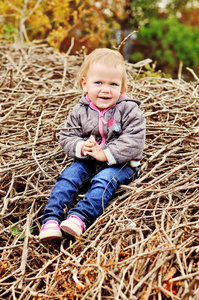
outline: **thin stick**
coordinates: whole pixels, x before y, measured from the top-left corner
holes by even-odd
[[[117,51],[120,51],[122,46],[125,44],[125,43],[131,36],[139,31],[139,27],[138,29],[132,32],[126,37],[124,39],[120,44],[117,49],[119,50]]]
[[[21,263],[20,267],[21,273],[21,280],[18,286],[19,289],[22,289],[23,281],[25,273],[27,260],[28,254],[28,244],[30,233],[30,229],[31,215],[29,214],[28,213],[27,217],[25,233],[24,242],[23,250],[22,255]]]

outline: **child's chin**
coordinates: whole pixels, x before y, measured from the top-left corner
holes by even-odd
[[[110,106],[107,105],[105,106],[98,106],[98,109],[102,111],[108,108]]]

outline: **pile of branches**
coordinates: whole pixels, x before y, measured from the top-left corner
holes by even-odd
[[[186,82],[181,79],[164,78],[158,71],[147,77],[142,64],[127,64],[129,95],[142,101],[141,107],[147,119],[147,135],[141,174],[136,181],[126,186],[121,186],[113,200],[105,211],[79,239],[67,236],[61,241],[40,242],[38,237],[41,226],[41,217],[51,191],[59,174],[73,161],[63,153],[58,141],[59,133],[67,116],[80,98],[81,92],[76,88],[75,77],[84,58],[84,52],[75,55],[61,54],[44,45],[21,47],[17,45],[0,44],[0,197],[1,217],[0,232],[1,236],[0,245],[1,256],[0,263],[0,299],[82,299],[133,299],[198,299],[199,289],[199,175],[199,120],[198,116],[199,106],[199,82],[196,77],[192,82]]]

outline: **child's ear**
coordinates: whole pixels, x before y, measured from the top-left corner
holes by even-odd
[[[86,81],[85,77],[82,77],[81,79],[81,83],[83,91],[86,93],[87,93],[87,90]]]

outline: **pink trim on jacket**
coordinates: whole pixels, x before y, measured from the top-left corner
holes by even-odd
[[[104,118],[104,113],[108,110],[114,106],[116,105],[114,104],[106,109],[102,111],[97,108],[95,104],[91,101],[88,95],[88,93],[85,97],[88,102],[90,103],[90,107],[99,113],[99,131],[102,138],[102,141],[100,145],[100,148],[105,144],[106,140],[106,139],[103,129],[103,124],[107,124],[107,122]]]

